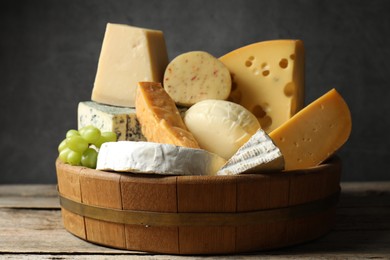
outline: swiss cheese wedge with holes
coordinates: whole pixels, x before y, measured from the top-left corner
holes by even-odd
[[[220,57],[220,59],[229,70],[232,76],[232,89],[229,100],[239,104],[243,106],[253,113],[258,119],[261,125],[262,129],[268,133],[275,129],[289,119],[304,106],[304,49],[302,41],[296,40],[274,40],[261,42],[245,46]]]
[[[188,130],[184,123],[182,118],[174,102],[171,98],[165,91],[160,83],[150,82],[139,82],[135,101],[136,107],[136,116],[141,126],[141,130],[147,141],[159,143],[163,143],[192,148],[199,148],[199,146],[192,134]]]
[[[270,133],[270,136],[276,145],[281,151],[285,160],[285,170],[303,169],[316,166],[328,158],[338,150],[347,140],[350,134],[352,126],[350,111],[345,101],[334,88],[307,106],[282,125]]]

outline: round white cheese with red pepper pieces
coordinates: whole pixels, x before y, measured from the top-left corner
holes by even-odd
[[[249,111],[242,106],[232,102],[221,100],[205,100],[197,103],[187,110],[184,117],[184,122],[197,141],[200,147],[210,152],[215,153],[227,160],[245,143],[255,134],[260,127],[260,125],[256,117]]]
[[[165,70],[163,84],[165,90],[178,105],[186,106],[190,106],[200,101],[207,99],[214,99],[223,100],[227,99],[231,91],[231,78],[230,73],[226,66],[220,61],[209,53],[202,51],[191,51],[178,56],[170,62]]]

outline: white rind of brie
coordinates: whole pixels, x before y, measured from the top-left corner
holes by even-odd
[[[226,160],[217,155],[201,149],[195,149],[167,144],[139,141],[120,141],[116,142],[108,142],[103,144],[99,151],[96,170],[104,170],[122,172],[142,173],[149,174],[178,175],[216,175],[217,171],[226,163]]]
[[[217,175],[235,175],[243,173],[248,173],[276,171],[284,169],[284,158],[279,148],[275,145],[270,137],[266,134],[264,130],[260,129],[242,146],[238,150],[227,162],[218,172]]]

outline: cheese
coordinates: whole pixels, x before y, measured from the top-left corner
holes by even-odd
[[[227,160],[260,128],[260,126],[255,116],[242,106],[229,101],[217,100],[205,100],[197,103],[188,109],[184,117],[184,121],[187,127],[198,142],[200,147],[211,152],[219,155]]]
[[[168,62],[168,57],[164,37],[162,31],[145,29],[119,24],[114,24],[108,23],[104,37],[91,99],[100,103],[118,106],[131,107],[135,107],[135,95],[138,81],[151,81],[162,82],[165,69]]]
[[[193,135],[188,130],[184,123],[182,118],[175,104],[175,103],[165,91],[160,83],[148,82],[139,82],[139,86],[136,98],[136,114],[141,126],[142,133],[148,141],[153,142],[170,144],[194,148],[199,148],[199,146]]]
[[[289,119],[304,106],[304,50],[303,43],[298,40],[276,40],[257,43],[242,47],[227,54],[219,58],[228,68],[232,75],[232,91],[229,100],[242,105],[252,112],[258,119],[262,128],[268,133],[275,129]]]
[[[285,159],[285,170],[302,169],[318,165],[337,151],[347,140],[350,134],[352,125],[350,111],[345,101],[334,88],[307,106],[278,128],[271,132],[270,136],[281,151]]]
[[[177,146],[168,144],[162,144],[150,142],[141,142],[122,141],[118,142],[109,142],[102,145],[99,152],[97,162],[97,170],[106,170],[123,172],[144,173],[151,173],[169,175],[215,175],[216,173],[226,161],[222,158],[216,155],[203,150]]]
[[[235,175],[243,173],[259,173],[273,171],[279,171],[284,169],[284,159],[282,154],[278,147],[276,147],[271,138],[261,129],[259,129],[227,162],[218,172],[217,175]]]
[[[231,78],[229,70],[216,58],[206,52],[200,51],[191,51],[178,56],[169,63],[165,71],[163,84],[166,91],[177,104],[184,106],[190,106],[202,100],[209,99],[227,99],[231,90]]]
[[[79,129],[88,125],[92,125],[98,128],[102,131],[106,131],[115,132],[119,140],[128,140],[137,141],[146,140],[142,134],[140,126],[137,119],[135,109],[133,108],[122,107],[118,107],[101,104],[91,101],[85,101],[79,103],[78,108],[78,127]]]

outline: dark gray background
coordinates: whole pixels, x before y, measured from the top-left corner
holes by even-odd
[[[390,121],[389,117],[390,59],[390,1],[383,0],[327,1],[310,0],[302,1],[227,0],[221,1],[204,0],[200,1],[166,0],[147,1],[59,0],[41,0],[35,1],[7,0],[0,3],[0,85],[1,89],[0,136],[0,183],[56,183],[54,163],[57,153],[57,145],[63,138],[67,129],[76,127],[77,105],[79,101],[89,100],[94,79],[106,22],[112,22],[162,30],[165,36],[170,58],[187,51],[204,50],[218,57],[236,48],[259,41],[284,38],[303,39],[306,50],[306,102],[310,102],[332,88],[336,88],[345,98],[351,109],[353,120],[353,132],[348,142],[338,153],[344,162],[343,181],[390,180],[388,165],[390,159],[389,144]]]

